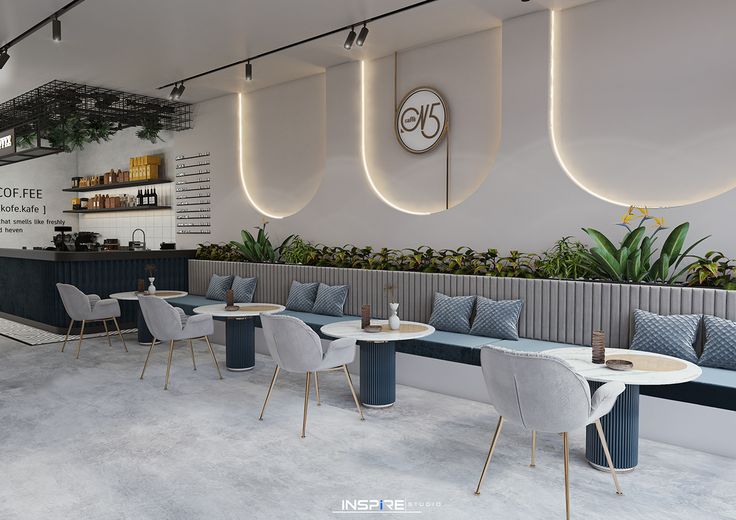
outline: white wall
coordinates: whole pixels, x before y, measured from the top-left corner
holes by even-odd
[[[569,178],[557,160],[550,142],[548,122],[550,27],[548,12],[541,12],[507,21],[500,32],[501,41],[501,141],[494,163],[478,168],[478,178],[488,175],[473,194],[450,210],[427,216],[413,216],[393,209],[377,198],[365,176],[361,154],[361,76],[359,63],[350,63],[329,69],[326,74],[326,163],[319,188],[310,203],[294,215],[280,220],[269,219],[272,232],[278,239],[295,231],[311,241],[332,244],[369,244],[377,246],[404,247],[426,244],[441,248],[465,245],[481,249],[491,247],[539,251],[548,247],[559,237],[570,234],[582,237],[581,226],[594,226],[616,237],[620,230],[615,224],[624,210],[584,192]],[[713,234],[703,248],[719,248],[734,256],[729,217],[736,198],[734,190],[699,203],[658,211],[670,224],[691,221],[691,239]],[[261,217],[246,200],[236,168],[217,171],[217,189],[228,192],[228,202],[217,209],[223,216],[213,230],[212,241],[236,239],[241,228],[259,225]],[[562,12],[562,30],[576,35],[582,31],[573,15],[579,8],[591,11],[579,20],[595,35],[595,25],[608,26],[608,4],[615,3],[634,16],[637,3],[626,0],[600,0],[589,5]],[[653,0],[660,10],[643,9],[640,16],[649,16],[649,32],[637,42],[641,46],[669,34],[669,18],[681,19],[684,3]],[[409,195],[414,202],[425,195],[431,200],[437,197],[428,171],[427,183],[415,178]],[[199,111],[219,110],[222,123],[236,117],[235,100],[204,104]],[[705,156],[694,178],[707,178],[710,171],[723,167],[723,158]],[[401,88],[405,90],[430,80],[417,74],[416,79],[400,72]],[[561,58],[566,84],[585,75],[585,71],[564,68],[569,61]],[[462,37],[451,46],[460,62],[475,45],[464,47]],[[661,67],[681,68],[680,56],[663,54]],[[730,61],[729,48],[722,48],[717,53],[725,68]],[[262,162],[256,175],[262,176],[260,183],[268,183],[269,170]],[[457,121],[455,116],[452,124],[477,124],[479,128],[488,128],[485,121]],[[702,23],[691,30],[706,32],[713,30]],[[575,108],[564,105],[563,114],[568,118]],[[384,86],[392,84],[393,76],[387,73]],[[469,80],[462,75],[454,78],[458,84]],[[732,106],[730,98],[720,100],[724,106]],[[380,156],[384,150],[374,149],[370,153]],[[588,174],[596,175],[592,166],[585,169]],[[605,169],[603,179],[610,179],[611,173]],[[639,55],[630,53],[630,58],[635,61]],[[584,44],[595,48],[595,41]],[[619,153],[630,153],[624,146]],[[446,49],[447,42],[436,45]],[[432,46],[421,51],[431,53]],[[449,98],[451,110],[455,99]],[[585,46],[578,36],[578,45]]]
[[[54,227],[58,225],[71,226],[76,232],[78,221],[76,214],[64,214],[62,210],[71,209],[71,199],[74,193],[62,193],[61,189],[71,186],[71,177],[76,173],[76,156],[72,154],[60,154],[27,161],[14,165],[10,165],[0,168],[0,242],[0,248],[14,248],[53,247]],[[24,190],[41,190],[41,198],[30,198]],[[32,223],[20,223],[29,219]]]

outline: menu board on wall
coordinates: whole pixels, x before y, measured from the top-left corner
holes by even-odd
[[[196,153],[176,156],[176,179],[175,183],[176,201],[176,224],[177,234],[210,234],[211,197],[210,170],[210,152],[200,152]]]

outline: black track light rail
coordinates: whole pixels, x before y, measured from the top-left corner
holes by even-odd
[[[196,79],[233,67],[249,62],[305,44],[363,25],[373,22],[436,2],[438,0],[425,0],[412,4],[356,22],[295,42],[240,60],[191,76],[158,87],[159,90],[174,86],[178,84]]]
[[[39,30],[43,27],[72,9],[82,3],[85,0],[73,0],[62,7],[27,30],[4,44],[0,45],[0,50],[6,51]]]

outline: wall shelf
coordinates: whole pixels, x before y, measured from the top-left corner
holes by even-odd
[[[138,211],[142,211],[163,210],[172,209],[171,206],[141,206],[139,207],[109,208],[94,209],[80,210],[64,210],[63,213],[87,214],[94,213],[111,213],[115,212]]]
[[[74,188],[66,188],[61,191],[77,193],[108,190],[123,188],[143,186],[162,184],[170,183],[174,181],[166,179],[153,179],[151,180],[144,180],[132,181],[109,184],[104,184],[93,186]]]

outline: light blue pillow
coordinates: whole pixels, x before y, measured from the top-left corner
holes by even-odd
[[[290,289],[286,306],[286,309],[301,312],[312,312],[319,285],[318,283],[301,283],[297,281],[293,281]]]
[[[343,316],[343,309],[348,292],[349,286],[345,285],[333,286],[329,286],[320,282],[318,289],[312,311],[313,313],[332,316]]]
[[[226,293],[231,287],[233,282],[234,276],[230,275],[224,275],[224,276],[213,274],[210,281],[206,295],[207,299],[223,301],[226,299]]]
[[[467,334],[470,330],[470,318],[476,298],[475,296],[464,296],[452,297],[439,293],[435,293],[432,313],[429,322],[435,329],[450,332],[464,333]]]
[[[519,340],[518,325],[523,303],[521,300],[511,300],[495,301],[478,295],[476,305],[476,313],[471,327],[470,334],[501,339],[515,340]]]
[[[704,315],[705,335],[705,340],[703,352],[697,364],[705,367],[720,368],[732,370],[736,370],[736,322],[708,315]]]
[[[239,303],[251,303],[253,299],[254,293],[256,288],[257,280],[255,277],[249,278],[244,278],[236,275],[232,284],[232,288],[234,295],[234,302]]]
[[[672,356],[692,362],[697,364],[698,358],[694,346],[696,342],[697,332],[701,317],[700,315],[675,315],[663,316],[637,309],[634,313],[634,322],[635,332],[630,349],[651,352]]]

